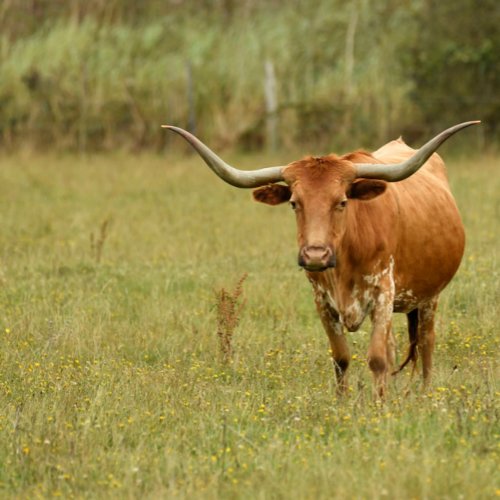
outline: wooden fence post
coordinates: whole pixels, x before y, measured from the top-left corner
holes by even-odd
[[[277,111],[278,107],[277,100],[277,88],[273,61],[267,60],[264,66],[265,73],[264,86],[266,113],[266,145],[268,150],[275,151],[278,145],[278,118]]]

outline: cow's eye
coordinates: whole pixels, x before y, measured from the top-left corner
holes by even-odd
[[[347,200],[343,200],[338,203],[337,207],[339,210],[343,210],[346,206],[347,204]]]
[[[291,200],[290,202],[289,202],[292,209],[292,210],[296,210],[297,204],[296,206],[296,202]]]

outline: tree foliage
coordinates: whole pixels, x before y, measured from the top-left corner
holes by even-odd
[[[461,120],[482,119],[484,133],[494,136],[500,115],[499,80],[500,45],[498,30],[499,7],[494,0],[486,0],[476,5],[472,0],[421,0],[343,1],[183,0],[156,1],[108,0],[31,0],[5,0],[0,8],[0,144],[10,149],[24,142],[39,147],[55,146],[60,149],[163,148],[169,137],[158,128],[162,122],[191,127],[218,146],[261,147],[266,144],[265,125],[264,65],[271,60],[276,77],[278,139],[282,147],[351,147],[356,144],[368,147],[403,133],[412,141]]]
[[[424,122],[430,122],[437,116],[449,123],[456,119],[463,120],[476,116],[484,121],[484,126],[490,135],[497,131],[500,114],[500,97],[498,91],[500,87],[500,33],[498,26],[500,19],[500,4],[494,0],[485,0],[479,3],[472,0],[462,0],[455,2],[428,0],[422,2],[415,14],[412,36],[406,37],[401,46],[400,55],[405,77],[412,82],[412,89],[409,96],[415,103]]]

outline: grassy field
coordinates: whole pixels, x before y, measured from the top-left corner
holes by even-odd
[[[295,223],[288,207],[269,208],[252,202],[250,192],[231,188],[215,178],[198,158],[140,156],[57,157],[18,156],[0,158],[0,495],[4,498],[70,497],[87,498],[300,498],[485,499],[500,495],[499,465],[498,384],[498,277],[500,162],[495,156],[448,159],[451,180],[467,228],[468,244],[461,270],[441,298],[433,389],[423,393],[418,380],[409,381],[409,370],[393,380],[388,401],[382,406],[371,399],[370,374],[365,362],[369,325],[349,336],[353,351],[349,396],[336,400],[327,339],[316,316],[309,284],[296,265]],[[216,294],[222,287],[231,290],[244,273],[249,273],[243,285],[244,306],[233,339],[234,361],[224,364],[217,335]],[[282,158],[228,158],[248,167],[284,162]],[[407,348],[404,317],[395,321],[400,360]]]

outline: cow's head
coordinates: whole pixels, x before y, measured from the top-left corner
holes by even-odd
[[[352,200],[369,200],[383,193],[387,185],[383,180],[357,179],[355,165],[349,160],[330,155],[325,157],[310,157],[291,164],[283,169],[283,178],[287,185],[272,184],[256,189],[253,193],[255,200],[272,205],[288,202],[296,215],[299,251],[298,264],[309,271],[322,271],[336,265],[336,250],[345,230],[348,207]]]
[[[403,180],[417,171],[447,138],[462,129],[478,122],[472,121],[457,125],[446,130],[428,142],[410,158],[402,163],[389,165],[373,163],[359,163],[364,159],[362,154],[339,157],[332,155],[324,157],[309,157],[286,166],[270,167],[249,171],[241,171],[227,164],[197,138],[185,130],[171,126],[163,126],[178,133],[188,141],[215,173],[225,181],[236,187],[255,188],[254,197],[257,201],[273,205],[289,202],[295,212],[297,221],[299,250],[299,265],[310,271],[322,271],[336,265],[335,249],[345,230],[350,200],[367,201],[385,192],[386,183]],[[366,159],[375,161],[368,155]]]

